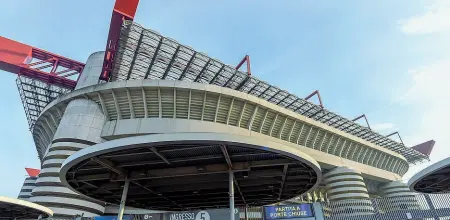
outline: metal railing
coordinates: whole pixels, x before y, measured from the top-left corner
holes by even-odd
[[[238,207],[239,211],[240,220],[262,220],[263,218],[263,208],[261,207],[247,207],[247,211],[245,208],[246,207]],[[247,219],[246,217],[247,214]]]
[[[450,194],[434,195],[418,194],[413,196],[409,196],[385,198],[378,198],[362,200],[354,200],[332,201],[321,203],[326,220],[382,220],[405,219],[434,219],[438,220],[443,219],[450,219]]]
[[[405,196],[385,198],[377,198],[354,200],[348,200],[321,202],[323,214],[325,220],[401,220],[405,219],[422,220],[441,220],[450,219],[450,194],[436,194],[432,195],[422,194],[418,194],[413,196]],[[241,207],[237,207],[239,210],[240,220],[263,220],[263,207]],[[90,220],[94,218],[82,218],[82,220]]]

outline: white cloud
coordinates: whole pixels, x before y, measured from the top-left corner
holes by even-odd
[[[392,123],[377,123],[379,124],[375,124],[370,126],[371,128],[372,129],[379,132],[387,130],[390,130],[394,128],[396,126]]]
[[[437,32],[441,32],[445,31],[450,30],[450,0],[435,0],[425,8],[424,12],[418,15],[399,21],[400,27],[403,32],[407,34],[428,34]]]
[[[405,181],[413,175],[431,164],[437,162],[450,156],[450,152],[447,148],[450,144],[450,135],[447,134],[450,130],[450,76],[449,72],[450,68],[450,52],[441,60],[436,61],[420,67],[414,67],[409,72],[413,81],[413,85],[407,93],[399,99],[401,103],[420,110],[422,114],[418,114],[414,120],[416,123],[412,124],[416,130],[414,134],[402,137],[409,147],[433,138],[436,142],[431,157],[431,161],[420,165],[412,166],[409,171],[404,177]],[[401,31],[408,35],[419,34],[433,34],[438,36],[442,34],[450,31],[450,0],[429,0],[427,5],[421,13],[399,21]],[[429,42],[430,46],[444,43],[431,40]]]
[[[414,85],[403,98],[403,102],[412,106],[416,106],[424,110],[417,118],[418,123],[415,125],[417,130],[413,136],[403,138],[409,142],[414,140],[415,144],[432,139],[436,140],[436,144],[431,155],[432,163],[437,162],[450,156],[450,151],[447,150],[450,145],[450,137],[449,133],[450,129],[450,75],[448,72],[450,69],[450,58],[447,60],[439,61],[429,65],[414,69],[410,71],[412,77],[414,81]],[[429,163],[424,163],[424,164],[413,166],[404,178],[408,179],[414,174],[431,164]]]

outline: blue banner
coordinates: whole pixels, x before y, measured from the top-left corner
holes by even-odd
[[[298,218],[302,218],[313,217],[314,215],[313,211],[312,210],[311,204],[296,204],[294,205],[272,206],[264,206],[264,219],[267,220],[287,219]]]

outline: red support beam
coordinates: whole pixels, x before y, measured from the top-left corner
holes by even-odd
[[[53,67],[50,72],[53,73],[55,73],[58,67],[59,63],[59,59],[56,59],[53,64]],[[72,67],[71,69],[73,69]]]
[[[249,55],[246,55],[242,60],[236,67],[236,68],[234,69],[239,70],[242,65],[246,62],[247,66],[247,72],[250,77],[251,75],[251,70],[250,59]]]
[[[28,68],[29,67],[45,63],[54,61],[54,58],[49,58],[49,59],[36,62],[28,64]]]
[[[399,138],[402,144],[404,145],[404,144],[400,135],[399,132],[394,132],[385,136],[388,137],[389,137],[393,135],[397,134],[397,135]]]
[[[52,72],[55,72],[56,75],[60,75],[64,73],[66,73],[72,71],[76,71],[81,72],[82,68],[80,67],[75,67],[68,69],[57,72],[53,71],[52,69]]]
[[[364,115],[366,114],[363,114],[359,116],[352,120],[354,122],[362,118],[364,118],[367,125],[369,129],[371,129],[370,125],[366,116]]]
[[[40,172],[40,171],[39,169],[29,168],[25,168],[25,169],[30,177],[38,177],[38,176]]]
[[[419,152],[428,156],[430,155],[435,144],[435,142],[434,140],[430,140],[428,141],[423,143],[415,146],[411,148]]]
[[[320,94],[318,90],[315,90],[315,91],[306,97],[305,96],[305,100],[307,100],[314,96],[315,95],[316,95],[319,101],[320,106],[323,108],[324,108]]]
[[[138,6],[139,0],[116,0],[112,14],[106,47],[102,73],[99,79],[108,81],[112,70],[116,51],[117,49],[117,44],[120,36],[120,32],[121,26],[124,20],[133,20]]]
[[[69,69],[73,69],[75,73],[73,74],[80,74],[85,64],[44,50],[43,50],[2,37],[0,37],[0,70],[5,71],[35,79],[51,84],[66,88],[73,89],[76,85],[76,81],[63,77],[59,76],[53,72],[48,72],[40,70],[50,67],[55,70],[59,67],[63,67]],[[51,63],[47,65],[34,68],[32,67],[45,63]],[[29,63],[34,59],[39,61],[33,63]]]

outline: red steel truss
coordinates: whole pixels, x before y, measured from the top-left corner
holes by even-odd
[[[32,129],[37,118],[46,105],[59,96],[73,90],[76,86],[78,78],[83,69],[85,64],[56,54],[21,43],[4,37],[0,37],[0,70],[17,74],[18,76],[16,82],[28,121],[30,129]],[[108,81],[116,51],[116,45],[119,39],[121,26],[124,20],[133,20],[138,4],[139,0],[116,0],[112,14],[105,55],[103,72],[100,78]]]
[[[84,67],[84,63],[79,62],[65,57],[18,42],[0,36],[0,70],[1,70],[17,74],[26,77],[37,80],[64,88],[71,89],[75,89],[77,77]]]
[[[0,70],[17,74],[18,77],[16,81],[20,96],[29,125],[31,130],[34,125],[34,123],[45,106],[59,96],[68,92],[74,89],[76,85],[78,76],[82,71],[85,64],[53,53],[2,37],[0,37]]]
[[[112,14],[107,42],[104,61],[102,73],[100,77],[101,80],[109,81],[113,67],[115,56],[117,50],[120,33],[122,24],[124,20],[133,20],[138,6],[139,0],[116,0]]]

